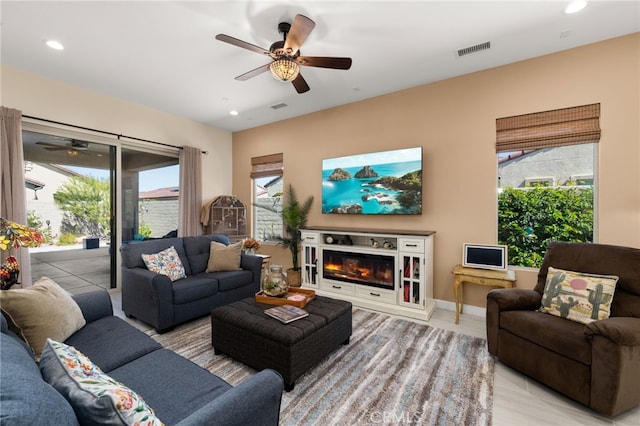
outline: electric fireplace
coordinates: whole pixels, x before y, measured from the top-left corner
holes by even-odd
[[[323,278],[332,280],[352,283],[393,290],[394,286],[395,256],[361,253],[357,253],[345,251],[329,250],[324,249],[323,252]]]

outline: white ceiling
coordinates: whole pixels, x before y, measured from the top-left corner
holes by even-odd
[[[9,1],[1,0],[1,59],[4,64],[230,131],[240,130],[440,80],[640,31],[640,1],[591,1],[583,11],[573,15],[562,13],[569,1],[494,1],[223,1],[194,2],[182,1],[113,1],[95,2],[73,1]],[[267,72],[247,81],[235,81],[234,77],[266,63],[269,58],[213,39],[216,34],[223,33],[268,49],[272,42],[282,40],[276,29],[279,22],[290,21],[298,12],[316,21],[316,27],[300,50],[304,56],[352,56],[354,64],[349,71],[301,67],[311,91],[298,95],[291,84],[278,82]],[[492,49],[458,58],[457,50],[489,41]],[[46,39],[56,39],[65,45],[64,51],[55,51],[44,45]],[[269,106],[285,102],[288,107],[275,110]],[[235,118],[228,113],[232,108],[240,112]]]

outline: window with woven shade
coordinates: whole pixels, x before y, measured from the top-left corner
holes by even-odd
[[[281,153],[263,156],[255,157],[251,158],[251,170],[250,177],[253,179],[272,176],[283,176],[283,154]]]
[[[282,203],[284,162],[282,153],[277,153],[252,158],[250,177],[252,179],[253,193],[253,201],[252,205],[253,217],[253,238],[264,241],[273,235],[282,235],[283,229],[282,218],[280,214]]]
[[[586,105],[502,118],[496,119],[496,152],[509,152],[521,150],[529,150],[588,143],[595,143],[599,141],[601,132],[599,124],[600,110],[600,104]]]
[[[496,144],[498,175],[498,243],[509,246],[509,260],[512,265],[534,267],[539,267],[548,242],[554,240],[588,242],[593,241],[594,215],[594,187],[597,144],[600,140],[600,104],[585,105],[501,118],[496,119]]]

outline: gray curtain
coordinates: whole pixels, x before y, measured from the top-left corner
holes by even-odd
[[[27,225],[24,172],[24,163],[22,137],[22,115],[21,111],[0,106],[0,163],[1,167],[0,216],[17,223]],[[11,254],[15,256],[20,266],[20,281],[23,287],[32,286],[30,258],[28,249],[23,248],[0,251],[2,263]]]
[[[200,221],[200,216],[202,204],[202,163],[201,158],[202,154],[200,149],[188,146],[184,146],[181,151],[179,160],[180,164],[180,176],[179,215],[179,222],[178,235],[182,237],[187,236],[197,236],[202,234],[202,227]]]

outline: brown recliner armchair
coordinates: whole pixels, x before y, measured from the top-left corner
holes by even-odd
[[[640,404],[640,249],[600,244],[554,242],[549,244],[533,290],[517,289],[498,289],[488,292],[486,318],[488,351],[498,358],[500,362],[525,374],[602,414],[614,416]],[[555,268],[584,273],[614,275],[619,277],[613,298],[609,318],[592,322],[587,325],[536,311],[540,308],[549,266]]]

